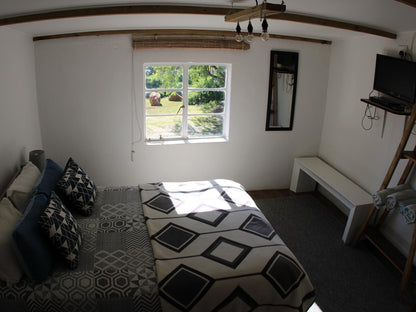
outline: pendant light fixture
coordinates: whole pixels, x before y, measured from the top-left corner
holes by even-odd
[[[261,37],[263,41],[267,41],[269,38],[268,28],[268,24],[266,18],[264,17],[262,24],[262,32]]]
[[[262,30],[261,37],[263,41],[267,41],[269,38],[267,16],[279,14],[285,12],[286,8],[283,0],[281,4],[269,4],[264,0],[262,4],[258,5],[257,0],[256,1],[256,6],[250,8],[239,10],[231,14],[227,14],[225,17],[225,22],[237,22],[236,33],[236,41],[241,43],[242,39],[241,28],[238,22],[249,21],[247,29],[248,33],[245,39],[245,41],[249,43],[253,42],[254,37],[253,28],[251,21],[252,18],[259,18],[262,22]]]
[[[254,38],[253,31],[253,27],[250,19],[249,18],[249,23],[247,29],[248,33],[246,39],[247,42],[250,43],[252,42]]]
[[[241,42],[245,39],[244,38],[241,32],[241,28],[239,22],[237,22],[236,33],[236,40],[237,42]]]

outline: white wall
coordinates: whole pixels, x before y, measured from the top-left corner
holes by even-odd
[[[141,82],[143,62],[173,61],[199,61],[232,63],[230,137],[227,143],[194,144],[159,146],[146,146],[143,140],[134,145],[135,152],[134,161],[130,162],[131,138],[131,88],[132,78],[131,44],[129,36],[105,36],[44,41],[35,44],[39,107],[44,147],[48,154],[63,166],[68,156],[73,156],[86,170],[99,185],[135,185],[141,182],[207,179],[220,177],[233,179],[243,184],[248,189],[288,188],[294,156],[316,154],[319,146],[328,78],[327,76],[330,46],[309,43],[271,40],[267,44],[257,40],[249,51],[207,50],[140,50],[135,54],[138,111],[142,110],[142,89]],[[265,132],[270,53],[272,49],[299,52],[299,73],[293,132]],[[137,124],[135,123],[134,140],[138,137]],[[142,128],[142,117],[138,116]]]
[[[326,104],[325,115],[319,152],[320,156],[369,192],[373,193],[378,190],[382,182],[395,153],[403,132],[406,117],[387,113],[384,133],[382,137],[382,130],[384,110],[377,110],[380,120],[374,120],[372,128],[366,132],[361,125],[365,109],[365,103],[361,102],[359,98],[367,98],[372,89],[376,56],[377,53],[386,54],[397,56],[397,49],[399,44],[409,44],[409,34],[401,34],[397,40],[383,39],[372,36],[357,37],[333,42],[331,51],[327,99]],[[413,226],[406,226],[401,216],[394,215],[389,217],[384,230],[385,235],[403,251],[407,252]],[[399,166],[392,180],[391,185],[396,185],[403,169],[404,161]],[[416,145],[416,136],[411,136],[408,146],[411,150]],[[370,125],[366,118],[365,127]]]
[[[3,26],[0,30],[0,91],[1,97],[0,101],[1,105],[0,122],[0,157],[1,161],[0,166],[0,192],[3,192],[15,172],[23,162],[28,160],[29,150],[42,148],[39,119],[36,94],[34,50],[32,38],[22,33]]]

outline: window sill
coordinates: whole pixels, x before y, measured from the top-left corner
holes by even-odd
[[[149,141],[145,141],[145,145],[153,146],[164,145],[186,144],[205,143],[224,143],[228,142],[228,140],[224,138],[207,138],[203,139],[185,139],[187,140],[181,139],[175,140]]]

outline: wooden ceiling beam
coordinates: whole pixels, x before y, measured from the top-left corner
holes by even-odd
[[[321,26],[331,27],[341,29],[366,33],[392,39],[396,39],[397,35],[393,33],[378,29],[370,27],[345,22],[337,21],[329,19],[298,14],[284,12],[280,14],[267,17],[270,20],[282,20],[303,23],[311,24]]]
[[[253,18],[260,18],[267,17],[274,14],[278,14],[283,12],[287,9],[285,5],[265,3],[263,2],[262,4],[249,8],[243,10],[239,10],[236,12],[226,15],[224,19],[227,22],[241,22],[246,21]]]
[[[125,6],[117,6],[95,7],[75,9],[63,10],[40,13],[22,15],[2,18],[0,18],[0,26],[31,22],[43,21],[48,20],[65,18],[84,17],[110,15],[131,14],[192,14],[215,15],[225,15],[230,12],[229,8],[194,6],[178,5],[129,5]]]
[[[416,0],[396,0],[394,1],[398,2],[411,6],[416,8]]]
[[[109,15],[140,14],[189,14],[212,15],[225,15],[230,12],[230,8],[218,7],[187,6],[181,5],[130,5],[128,6],[116,6],[96,7],[73,9],[52,11],[48,12],[31,14],[0,18],[0,26],[7,25],[29,22],[42,21],[46,20],[68,18],[85,17]]]
[[[153,37],[168,35],[188,35],[193,36],[197,35],[204,36],[214,36],[235,37],[235,31],[200,30],[190,29],[142,29],[138,30],[114,30],[100,31],[82,32],[59,34],[33,37],[33,41],[38,41],[56,39],[75,37],[108,35],[133,35],[133,37],[138,36],[155,36]],[[290,36],[274,34],[269,34],[270,38],[277,39],[299,41],[323,44],[331,44],[331,41],[319,39],[294,36]],[[255,33],[254,35],[259,37],[261,33]]]
[[[31,14],[0,18],[0,26],[57,19],[97,16],[112,15],[135,14],[191,14],[208,15],[223,16],[230,15],[230,12],[235,12],[242,11],[242,9],[229,10],[231,8],[219,7],[186,6],[184,5],[131,5],[129,6],[118,6],[96,7],[62,10]],[[298,14],[288,13],[284,12],[276,15],[269,16],[268,19],[282,20],[305,23],[356,31],[389,38],[396,38],[396,34],[368,27],[350,23],[337,21],[329,19]]]

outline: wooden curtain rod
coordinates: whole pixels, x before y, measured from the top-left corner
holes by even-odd
[[[179,40],[175,39],[164,38],[164,39],[153,40],[155,39],[136,40],[133,41],[133,48],[136,49],[162,48],[191,49],[221,49],[244,50],[250,50],[250,44],[243,42],[236,42],[235,40],[213,39],[215,38],[203,39],[183,39]]]
[[[210,36],[219,36],[234,37],[236,32],[230,31],[206,30],[184,29],[143,29],[141,30],[113,30],[101,31],[81,32],[60,34],[40,36],[34,37],[32,41],[38,41],[55,39],[75,37],[91,36],[110,35],[125,35],[142,36],[146,35],[149,36],[172,35],[188,35],[195,36],[193,35]],[[274,34],[270,34],[269,37],[275,39],[290,40],[308,42],[322,44],[331,44],[332,42],[328,40],[324,40],[320,39],[292,36]],[[262,34],[258,33],[253,34],[258,37]]]
[[[47,12],[41,13],[37,13],[0,18],[0,26],[31,22],[42,21],[56,19],[82,17],[112,15],[135,14],[191,14],[208,15],[223,16],[243,10],[241,9],[232,9],[224,7],[208,7],[196,6],[174,5],[131,5],[129,6],[118,6],[96,7],[61,10]],[[396,38],[396,34],[378,29],[355,24],[346,22],[341,22],[325,18],[307,16],[307,15],[288,13],[286,12],[281,14],[269,16],[268,20],[283,20],[295,22],[306,23],[322,26],[351,30],[394,39]],[[410,1],[408,0],[405,2],[413,2],[414,0]]]

